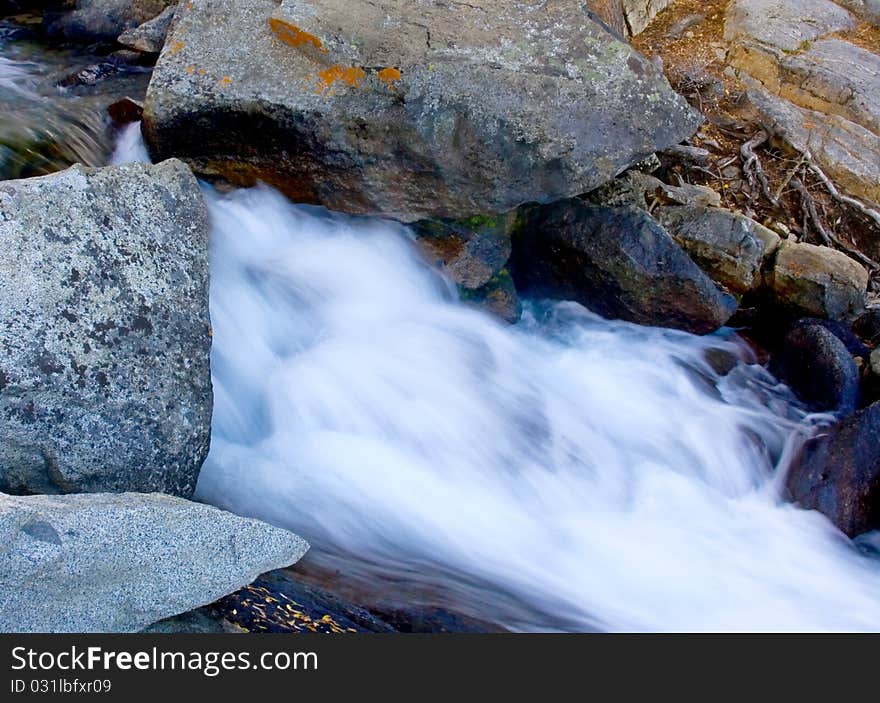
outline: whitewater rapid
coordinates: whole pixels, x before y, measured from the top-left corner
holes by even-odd
[[[880,560],[857,548],[820,515],[785,503],[780,488],[786,461],[805,436],[832,418],[806,415],[789,392],[756,363],[748,348],[729,331],[707,337],[602,320],[575,303],[529,303],[523,321],[511,328],[457,301],[453,287],[421,260],[405,227],[291,204],[267,187],[220,194],[205,186],[211,221],[211,302],[215,404],[211,453],[200,475],[197,498],[298,531],[349,580],[415,583],[469,615],[519,630],[795,631],[880,629]],[[132,126],[125,134],[114,160],[142,160],[146,156]]]

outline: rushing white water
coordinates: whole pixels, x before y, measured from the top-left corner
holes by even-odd
[[[141,122],[134,122],[123,127],[119,132],[116,138],[116,144],[110,159],[110,164],[115,165],[134,162],[149,163],[150,158],[141,133]]]
[[[880,560],[862,554],[822,516],[787,505],[778,495],[786,456],[822,417],[807,417],[732,335],[698,336],[602,320],[574,303],[530,307],[522,323],[510,329],[457,302],[446,283],[419,260],[404,228],[389,223],[343,217],[289,203],[268,188],[219,195],[206,187],[212,226],[211,268],[215,410],[211,453],[201,473],[197,495],[203,500],[296,530],[351,577],[368,582],[377,575],[444,588],[461,611],[517,629],[702,630],[880,630]],[[148,159],[135,124],[122,135],[114,158],[117,163]],[[741,361],[727,376],[720,376],[706,361],[719,352]],[[880,552],[880,532],[866,539]]]
[[[821,516],[786,504],[778,497],[778,464],[811,422],[730,335],[707,338],[601,320],[574,303],[532,307],[521,324],[510,329],[457,302],[445,282],[419,261],[402,226],[349,218],[291,205],[267,188],[220,195],[207,191],[213,225],[211,250],[215,409],[212,448],[197,489],[201,499],[296,530],[322,550],[367,563],[363,571],[434,580],[460,595],[470,613],[520,629],[695,630],[852,630],[880,628],[880,562],[861,554]],[[742,361],[724,378],[705,361],[709,350],[722,350]]]

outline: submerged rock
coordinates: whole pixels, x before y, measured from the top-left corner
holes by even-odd
[[[127,493],[16,497],[0,494],[0,537],[5,547],[0,553],[0,632],[135,632],[159,620],[211,602],[251,582],[260,573],[294,563],[304,555],[309,546],[295,534],[255,520],[242,518],[212,507],[164,495]]]
[[[549,206],[523,208],[514,238],[512,266],[518,289],[538,295],[575,300],[605,317],[618,318],[642,324],[672,327],[700,334],[714,331],[724,324],[736,310],[736,300],[719,290],[711,280],[688,256],[662,227],[645,212],[634,208],[611,208],[589,205],[579,200],[568,200]]]
[[[827,516],[841,531],[852,537],[880,527],[880,445],[877,440],[880,435],[880,403],[876,403],[833,427],[824,434],[806,443],[787,480],[788,489],[794,500],[804,508],[818,510]]]
[[[208,300],[207,213],[198,184],[186,165],[173,159],[155,166],[139,164],[97,169],[76,166],[55,175],[0,184],[0,346],[4,351],[0,367],[0,490],[11,493],[57,493],[89,491],[161,491],[190,497],[209,445],[212,398],[209,361],[211,339]]]
[[[207,606],[154,624],[145,630],[150,633],[260,632],[277,633],[318,633],[331,634],[371,632],[376,633],[414,632],[427,633],[453,632],[458,633],[503,632],[501,627],[437,607],[415,607],[400,609],[356,605],[328,590],[300,582],[295,571],[280,569],[262,575],[249,585]]]
[[[701,121],[650,62],[592,20],[581,4],[563,0],[511,2],[495,0],[453,4],[392,0],[353,4],[345,0],[304,0],[279,4],[274,0],[194,0],[179,7],[174,28],[159,59],[146,100],[143,128],[153,157],[180,156],[200,174],[248,185],[259,179],[278,187],[296,201],[319,203],[338,211],[389,216],[405,221],[433,218],[458,218],[481,212],[507,212],[525,202],[550,202],[589,191],[655,151],[677,143],[693,133]]]
[[[853,412],[858,404],[860,392],[860,380],[858,368],[845,344],[830,330],[822,325],[808,321],[794,326],[786,336],[782,349],[773,359],[770,367],[773,373],[788,383],[802,400],[816,410],[838,412],[847,414]]]

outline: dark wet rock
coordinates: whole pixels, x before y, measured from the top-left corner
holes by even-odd
[[[701,120],[670,87],[659,69],[588,17],[582,4],[563,0],[511,2],[501,0],[450,4],[389,0],[358,4],[343,0],[265,0],[194,0],[179,6],[174,27],[159,60],[146,98],[144,132],[153,157],[180,156],[200,174],[248,185],[259,179],[278,187],[296,201],[319,203],[337,211],[388,216],[408,222],[431,218],[458,218],[484,212],[508,212],[524,202],[549,202],[590,191],[636,162],[693,134]]]
[[[798,321],[797,326],[808,325],[817,325],[825,328],[837,337],[844,345],[851,356],[867,358],[871,351],[869,347],[864,344],[854,332],[852,327],[848,324],[842,321],[814,318],[806,318]]]
[[[72,41],[114,43],[119,35],[128,30],[139,26],[163,12],[167,6],[174,4],[178,0],[76,0],[76,5],[74,9],[49,18],[47,24],[47,30],[50,35],[59,35]]]
[[[511,234],[516,221],[516,212],[505,215],[493,216],[477,216],[464,220],[424,220],[412,225],[417,244],[427,260],[441,270],[458,288],[462,299],[489,310],[506,321],[515,322],[520,318],[521,308],[512,279],[506,268],[512,251]]]
[[[438,265],[449,278],[462,287],[472,290],[485,286],[507,263],[511,254],[511,233],[516,220],[516,213],[494,217],[490,216],[477,216],[464,220],[428,220],[415,223],[412,228],[418,245],[430,262]]]
[[[762,271],[766,262],[775,253],[780,241],[778,235],[747,217],[716,207],[670,206],[657,208],[653,214],[678,243],[711,278],[735,294],[742,295],[763,284]]]
[[[105,60],[82,68],[59,79],[55,85],[65,88],[73,88],[83,86],[93,86],[117,75],[134,72],[146,72],[150,70],[141,64],[142,56],[139,52],[127,50],[118,50],[108,55]]]
[[[871,345],[876,345],[880,344],[880,308],[872,308],[856,319],[853,325],[853,330],[862,340]]]
[[[293,533],[204,505],[165,495],[124,493],[18,497],[0,494],[0,596],[0,632],[135,632],[158,620],[202,606],[251,582],[259,573],[295,563],[304,555],[309,546]]]
[[[503,628],[438,607],[387,608],[357,605],[326,589],[300,582],[295,573],[285,569],[280,569],[262,575],[249,585],[211,604],[152,625],[145,631],[153,633],[255,632],[260,633],[466,633],[501,632]]]
[[[400,633],[424,634],[445,633],[469,633],[473,634],[490,633],[499,633],[508,631],[499,626],[459,614],[440,607],[422,607],[424,608],[373,609],[374,613]]]
[[[0,490],[10,493],[41,493],[115,491],[158,491],[190,496],[209,445],[212,398],[209,363],[210,335],[208,300],[207,213],[198,184],[185,164],[172,160],[154,166],[141,164],[95,169],[76,166],[53,176],[0,183],[0,337],[2,386],[0,393]]]
[[[880,442],[880,403],[875,403],[808,442],[803,449],[787,480],[788,489],[795,501],[804,508],[818,510],[827,516],[841,531],[852,537],[868,531],[880,528]]]
[[[125,97],[109,105],[107,112],[115,123],[120,125],[132,123],[140,120],[143,112],[143,104],[140,102],[130,97]]]
[[[816,410],[837,412],[846,414],[854,411],[857,407],[860,393],[859,384],[859,371],[845,344],[833,333],[821,325],[806,323],[794,325],[785,338],[782,349],[772,359],[770,367],[772,372],[787,383],[803,401]]]
[[[512,276],[507,268],[500,271],[484,285],[476,289],[459,290],[461,299],[491,313],[500,319],[511,324],[519,321],[522,313],[522,306]]]
[[[634,208],[611,208],[595,206],[574,199],[547,206],[523,207],[513,241],[512,271],[518,290],[541,296],[576,300],[605,317],[622,319],[642,324],[672,327],[702,334],[716,330],[728,320],[736,309],[736,300],[719,290],[711,280],[688,256],[662,227],[645,212]]]
[[[188,613],[154,624],[147,632],[190,632],[336,633],[359,632],[390,633],[396,632],[395,628],[375,616],[366,609],[355,605],[325,590],[298,582],[290,573],[282,569],[263,574],[249,585],[211,604]]]

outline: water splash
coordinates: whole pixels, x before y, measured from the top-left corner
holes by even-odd
[[[150,157],[141,133],[141,121],[136,121],[125,126],[120,130],[116,140],[116,145],[110,159],[110,164],[115,165],[129,163],[150,163]]]
[[[521,324],[510,329],[456,301],[447,284],[419,260],[404,228],[390,223],[337,216],[289,203],[267,188],[222,195],[206,190],[212,222],[212,299],[215,408],[211,454],[201,473],[197,494],[203,500],[296,530],[364,582],[378,575],[442,586],[466,613],[519,629],[700,630],[855,630],[880,628],[880,561],[865,557],[821,516],[786,504],[778,498],[779,465],[819,418],[808,417],[732,335],[701,337],[598,319],[576,304],[532,305]],[[732,372],[721,376],[709,361],[719,355],[739,360]]]

